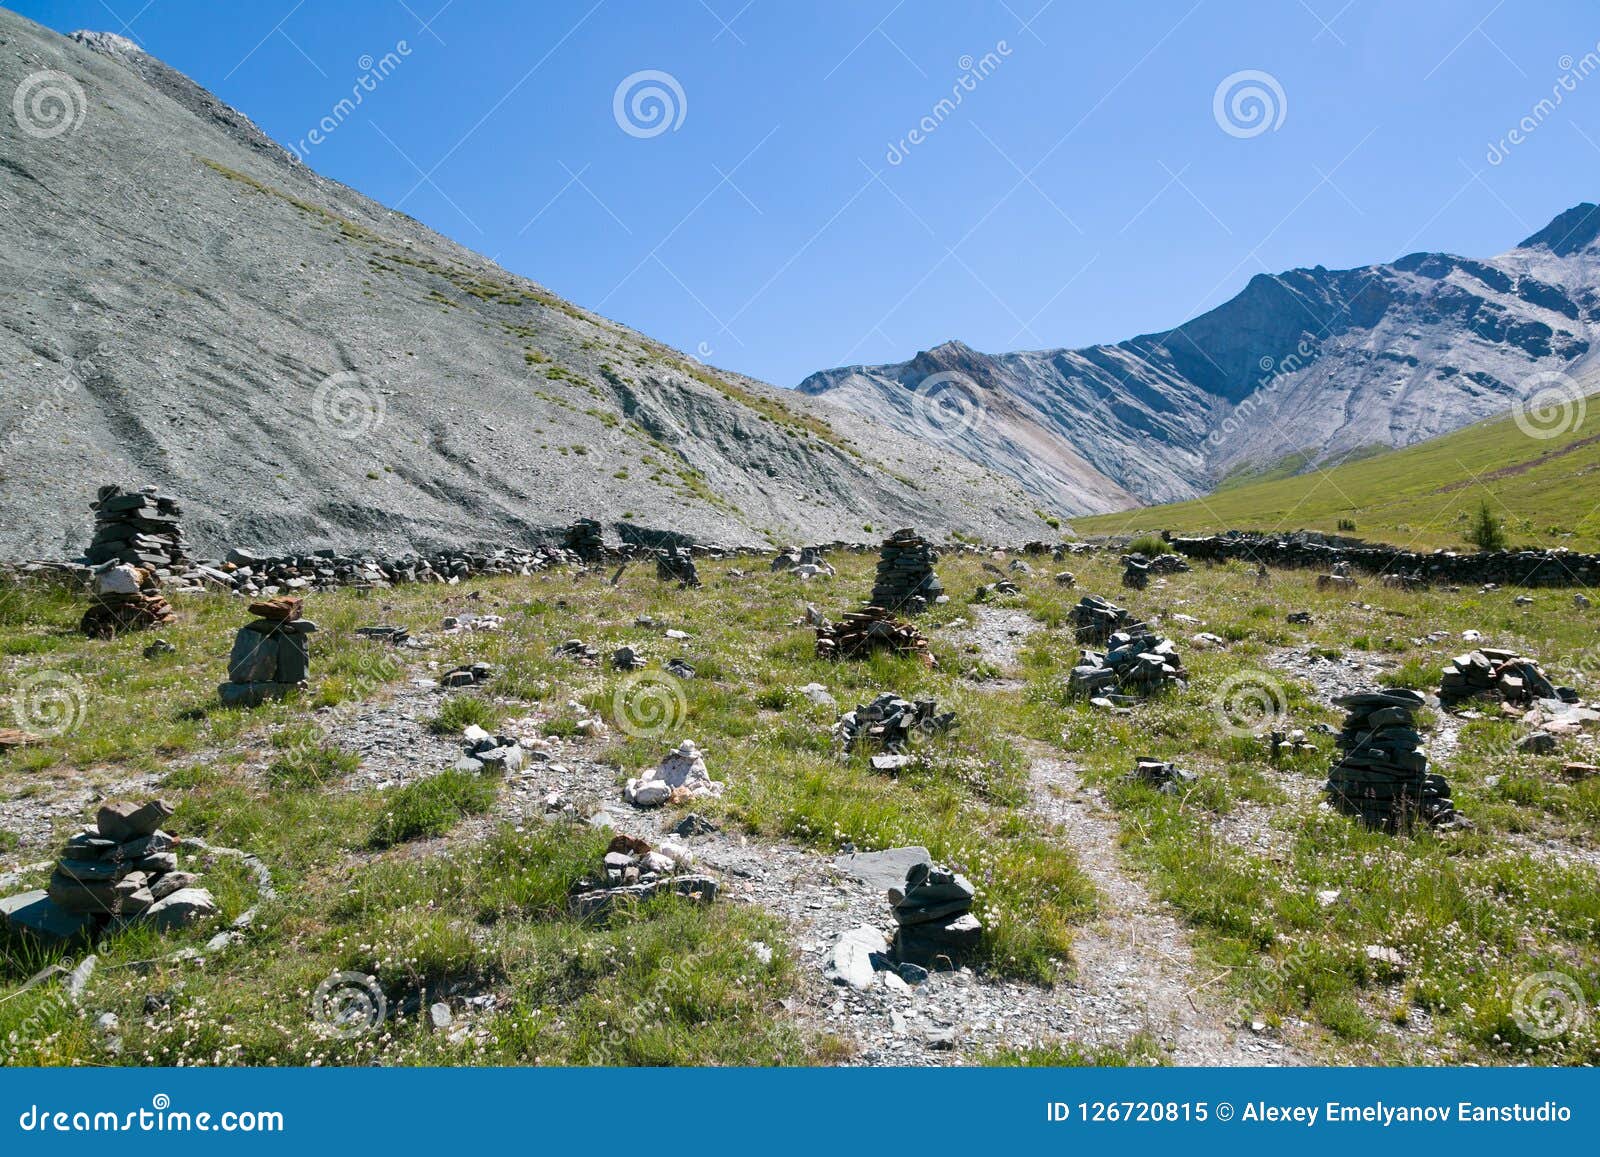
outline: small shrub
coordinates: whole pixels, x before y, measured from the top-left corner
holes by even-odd
[[[1356,523],[1353,519],[1343,518],[1337,519],[1337,529],[1342,532],[1354,532],[1358,528]]]
[[[1487,500],[1484,500],[1465,533],[1466,541],[1484,551],[1496,551],[1506,549],[1509,543],[1503,523],[1493,512]]]
[[[266,769],[267,781],[276,788],[304,790],[319,787],[358,770],[362,761],[358,755],[326,743],[297,745],[272,761]]]
[[[480,697],[472,695],[456,695],[446,700],[438,713],[429,723],[430,730],[437,734],[457,734],[469,725],[475,724],[488,730],[493,730],[499,723],[500,712],[492,703]]]
[[[1128,547],[1129,553],[1139,553],[1150,557],[1170,552],[1171,546],[1157,535],[1145,535],[1133,540]]]
[[[475,773],[450,770],[390,792],[385,811],[374,826],[370,842],[375,847],[387,847],[418,838],[442,835],[464,816],[483,814],[492,806],[498,794],[499,784],[495,778]]]

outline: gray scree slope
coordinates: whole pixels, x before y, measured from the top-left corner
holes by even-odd
[[[581,516],[733,544],[869,537],[862,525],[915,525],[938,536],[955,530],[1008,541],[1047,533],[1030,497],[966,459],[787,391],[715,370],[583,309],[299,164],[240,114],[128,42],[108,34],[59,35],[0,9],[0,213],[7,223],[0,251],[0,557],[76,556],[92,532],[87,506],[99,482],[154,483],[181,496],[195,547],[430,549],[530,539]],[[86,95],[78,127],[49,138],[27,134],[7,106],[19,85],[42,69],[67,73]]]
[[[950,341],[901,364],[846,367],[812,374],[798,390],[853,410],[879,415],[909,431],[928,427],[926,412],[919,423],[914,392],[933,374],[952,374],[971,384],[956,387],[981,416],[957,415],[946,422],[947,446],[1022,483],[1048,507],[1071,515],[1202,496],[1231,474],[1291,463],[1305,468],[1366,450],[1407,445],[1503,411],[1562,372],[1590,388],[1591,328],[1600,313],[1600,209],[1586,203],[1569,210],[1505,255],[1483,261],[1435,253],[1416,253],[1391,263],[1335,272],[1320,266],[1253,278],[1239,296],[1175,329],[1111,345],[988,355]]]

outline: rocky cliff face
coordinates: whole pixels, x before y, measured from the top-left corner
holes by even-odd
[[[814,374],[799,386],[800,392],[896,423],[1019,481],[1048,505],[1064,513],[1092,513],[1201,496],[1230,475],[1295,462],[1303,468],[1376,447],[1401,447],[1502,411],[1542,386],[1572,389],[1551,374],[1585,382],[1595,318],[1600,317],[1600,209],[1586,203],[1567,211],[1505,255],[1482,261],[1442,254],[1413,254],[1392,263],[1336,272],[1320,267],[1254,278],[1235,299],[1177,328],[1110,346],[986,355],[952,341],[898,365],[848,367]]]
[[[1045,533],[1032,501],[966,459],[800,396],[710,368],[567,301],[299,164],[239,113],[122,38],[101,33],[65,38],[0,9],[0,212],[8,222],[0,256],[0,557],[77,555],[91,534],[87,506],[100,482],[153,483],[181,497],[195,547],[416,549],[526,540],[588,514],[619,528],[663,528],[727,544],[871,537],[862,526],[906,525],[1011,540]]]

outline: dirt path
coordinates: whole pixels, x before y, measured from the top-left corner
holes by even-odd
[[[1078,931],[1073,948],[1075,971],[1071,983],[1058,989],[1057,998],[1072,1026],[1069,1037],[1088,1046],[1122,1045],[1143,1033],[1157,1040],[1175,1064],[1200,1066],[1313,1064],[1314,1060],[1274,1036],[1254,1032],[1246,1025],[1232,1026],[1213,995],[1226,973],[1200,974],[1189,933],[1169,906],[1155,898],[1127,867],[1120,848],[1117,819],[1097,792],[1086,785],[1069,759],[1043,743],[1032,744],[1032,812],[1059,830],[1100,893],[1103,915]],[[978,620],[970,635],[984,646],[985,659],[1009,671],[1024,639],[1037,625],[1022,612],[1003,608],[975,608]]]

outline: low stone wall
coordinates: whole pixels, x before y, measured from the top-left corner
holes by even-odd
[[[1174,550],[1194,560],[1217,562],[1235,560],[1277,567],[1314,568],[1325,572],[1341,561],[1352,569],[1375,575],[1416,576],[1427,582],[1555,587],[1600,585],[1600,555],[1577,553],[1563,550],[1472,552],[1439,551],[1422,553],[1381,545],[1334,544],[1295,536],[1276,538],[1248,535],[1225,535],[1200,537],[1175,537],[1169,540]]]

